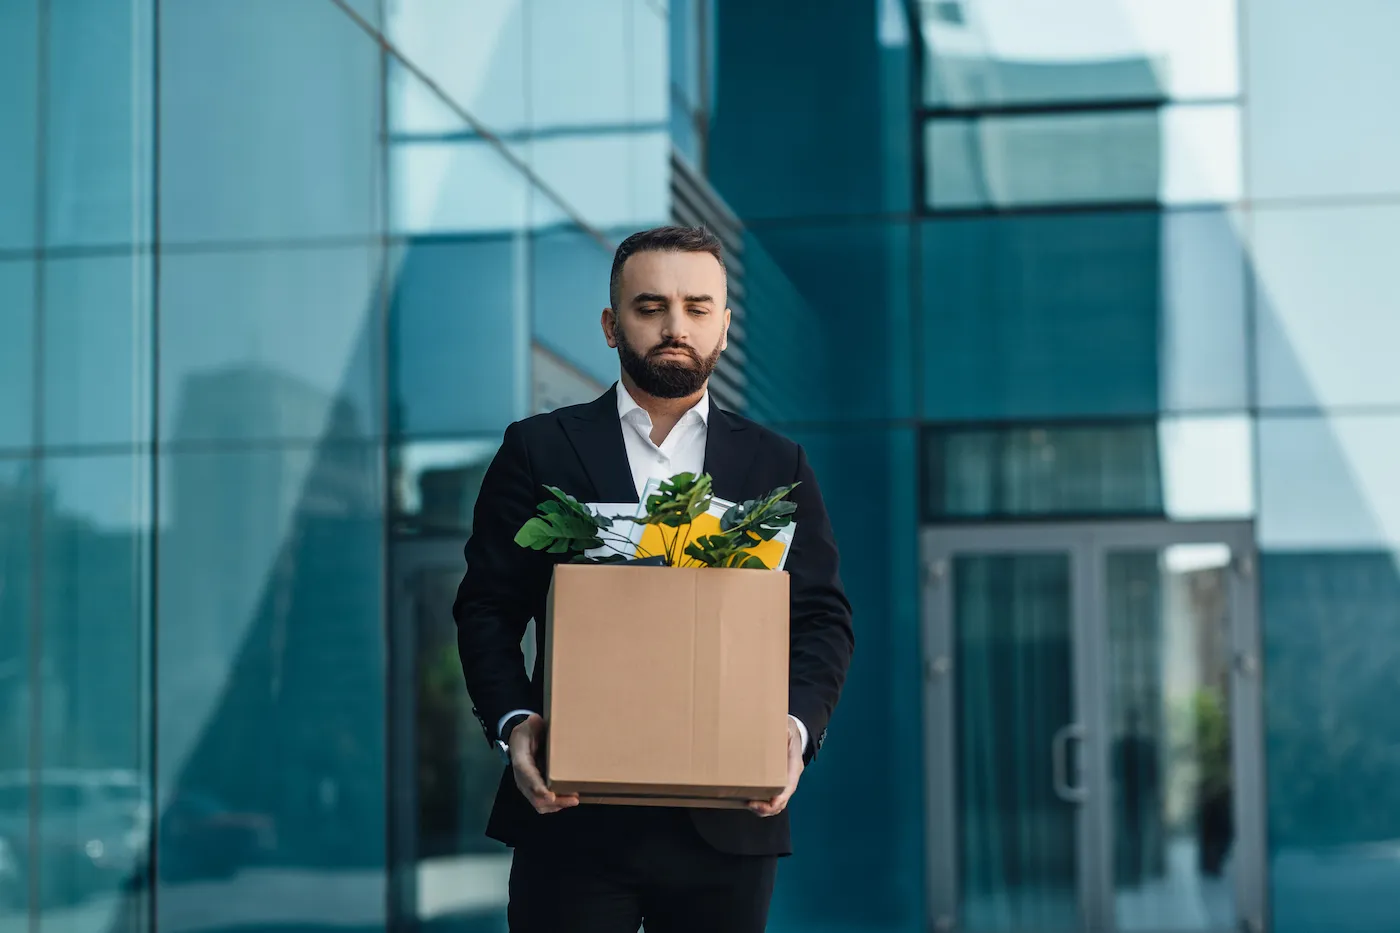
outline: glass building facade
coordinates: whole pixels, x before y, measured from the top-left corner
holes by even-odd
[[[1400,10],[1387,0],[1312,3],[1223,0],[821,0],[801,8],[742,0],[3,0],[0,4],[0,830],[0,931],[503,929],[509,853],[480,835],[500,767],[469,714],[449,611],[480,477],[511,420],[597,396],[617,372],[597,329],[613,246],[630,231],[665,222],[707,223],[728,247],[736,325],[715,397],[803,442],[824,485],[861,643],[826,748],[793,802],[797,855],[781,866],[771,929],[817,931],[1265,930],[1379,933],[1400,928],[1400,717],[1391,710],[1400,650],[1400,387],[1389,359],[1400,325],[1388,258],[1400,233],[1400,133],[1379,116],[1400,86],[1391,48]],[[1236,806],[1223,831],[1211,821],[1217,784]]]

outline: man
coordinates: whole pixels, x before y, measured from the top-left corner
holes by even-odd
[[[488,739],[506,747],[510,766],[502,779],[486,834],[515,848],[510,881],[510,929],[535,933],[634,933],[645,920],[647,933],[742,933],[764,929],[778,858],[791,852],[787,807],[803,770],[821,747],[853,653],[851,611],[839,578],[837,549],[815,477],[799,445],[711,404],[708,380],[728,340],[727,280],[718,239],[702,229],[664,227],[632,235],[616,250],[602,329],[608,344],[619,352],[621,381],[597,400],[511,424],[481,486],[454,614],[466,683]],[[649,477],[708,471],[717,497],[740,502],[795,481],[796,530],[786,566],[791,578],[789,780],[778,797],[733,810],[578,805],[578,798],[553,795],[544,785],[537,756],[543,745],[541,670],[525,675],[521,643],[529,619],[536,619],[537,658],[543,656],[545,602],[553,565],[563,558],[519,547],[512,539],[553,484],[585,502],[637,502]]]

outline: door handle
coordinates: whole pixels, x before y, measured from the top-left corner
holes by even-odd
[[[1071,740],[1082,742],[1084,738],[1084,727],[1077,723],[1070,723],[1057,730],[1052,740],[1051,754],[1052,758],[1052,778],[1055,792],[1062,800],[1073,803],[1082,803],[1088,798],[1087,790],[1081,785],[1070,785],[1068,778],[1068,745]]]

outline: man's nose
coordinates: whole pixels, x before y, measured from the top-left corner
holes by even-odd
[[[674,340],[684,342],[688,337],[689,320],[681,304],[668,308],[663,325],[662,336]]]

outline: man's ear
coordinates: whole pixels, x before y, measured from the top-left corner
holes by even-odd
[[[720,347],[721,351],[726,350],[728,343],[728,335],[732,316],[731,309],[726,307],[724,313],[724,324]]]
[[[618,315],[613,309],[605,307],[602,312],[600,322],[607,344],[611,348],[617,349],[616,329],[618,325]]]

